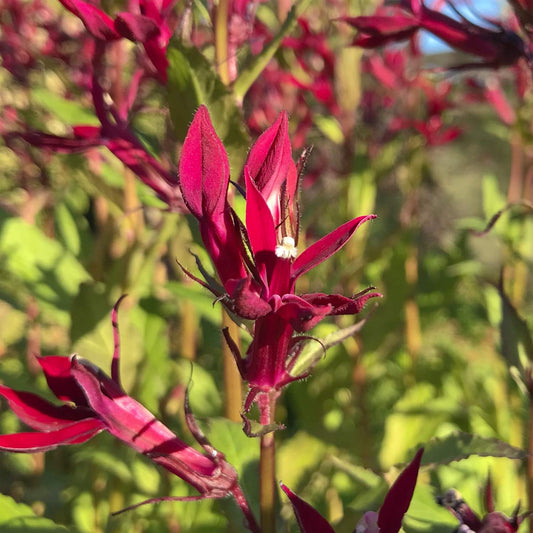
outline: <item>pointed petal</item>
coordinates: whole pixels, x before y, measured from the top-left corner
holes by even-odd
[[[391,487],[386,496],[383,504],[379,511],[378,523],[381,533],[398,533],[401,527],[403,517],[409,508],[416,484],[421,458],[424,451],[422,447],[416,454],[414,459],[402,472]]]
[[[60,0],[64,7],[80,18],[83,23],[91,35],[96,38],[106,41],[119,39],[120,35],[114,30],[113,21],[105,12],[90,4],[80,0]]]
[[[267,202],[271,210],[276,209],[281,186],[287,176],[291,162],[291,147],[288,132],[288,122],[286,113],[282,112],[274,124],[261,134],[251,149],[246,162],[250,175],[263,197]],[[272,211],[275,217],[279,214]]]
[[[401,32],[405,32],[414,29],[418,29],[418,23],[417,18],[396,13],[389,15],[380,15],[352,17],[345,16],[338,19],[349,24],[361,32],[375,36],[391,37]]]
[[[39,363],[43,370],[49,387],[58,399],[65,401],[70,401],[79,406],[87,406],[87,401],[81,389],[76,381],[71,374],[71,364],[70,357],[58,356],[37,357]]]
[[[179,173],[180,187],[185,202],[193,215],[200,220],[204,217],[215,218],[221,216],[225,209],[227,202],[226,198],[229,181],[229,162],[224,148],[212,125],[206,106],[200,106],[187,133],[182,150],[179,166]]]
[[[289,498],[293,507],[293,510],[297,519],[300,530],[303,533],[334,533],[334,530],[324,517],[315,509],[309,504],[300,498],[281,482],[280,485],[281,488]]]
[[[302,332],[307,331],[313,327],[325,317],[329,314],[332,308],[330,304],[320,305],[315,305],[296,295],[284,295],[282,298],[283,304],[276,312],[280,317],[289,322],[296,331]]]
[[[69,426],[54,431],[46,432],[35,432],[0,435],[0,450],[15,452],[21,452],[30,453],[47,451],[61,445],[84,443],[106,427],[100,420],[94,419],[86,419],[74,423]]]
[[[117,15],[114,22],[114,29],[124,37],[134,42],[141,42],[143,43],[149,39],[156,37],[160,34],[160,30],[156,22],[147,16],[125,12],[122,12]]]
[[[274,257],[275,249],[277,243],[274,222],[271,212],[267,204],[250,175],[247,166],[244,169],[246,188],[246,226],[249,240],[252,251],[256,259],[261,257],[261,252],[265,252],[270,253],[271,258]],[[260,266],[258,265],[261,274]]]
[[[13,390],[0,384],[0,394],[7,400],[12,411],[26,424],[34,429],[48,431],[72,425],[75,421],[91,417],[91,411],[86,408],[75,408],[67,405],[57,406],[32,393]]]
[[[292,266],[291,273],[291,277],[294,282],[300,276],[324,261],[339,250],[345,244],[360,225],[368,220],[376,218],[374,214],[356,218],[342,225],[306,249],[297,257]]]
[[[305,294],[300,297],[314,306],[321,306],[328,305],[332,307],[328,315],[348,315],[360,313],[367,301],[371,298],[378,297],[382,297],[382,294],[375,292],[369,292],[373,289],[369,288],[351,298],[338,294],[329,295],[321,293]]]

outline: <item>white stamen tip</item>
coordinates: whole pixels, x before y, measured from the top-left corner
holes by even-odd
[[[282,243],[276,246],[275,251],[275,255],[280,258],[285,259],[295,258],[297,255],[297,250],[294,239],[290,236],[282,237]]]

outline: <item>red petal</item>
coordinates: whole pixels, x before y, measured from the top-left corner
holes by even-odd
[[[250,150],[246,163],[251,177],[267,203],[272,211],[278,201],[281,186],[287,177],[291,160],[291,147],[288,132],[287,114],[283,112],[279,116],[275,123],[262,133]]]
[[[60,0],[64,7],[80,18],[90,34],[98,39],[107,41],[119,39],[120,35],[114,30],[113,19],[104,12],[94,6],[80,0]]]
[[[115,29],[124,37],[132,41],[143,43],[149,39],[158,36],[160,33],[160,29],[154,20],[146,16],[126,12],[122,12],[117,15],[114,22]]]
[[[229,162],[223,145],[212,125],[206,106],[200,106],[189,129],[183,145],[179,167],[180,186],[184,200],[194,216],[199,219],[205,217],[216,218],[222,215],[227,204],[226,198],[229,181]]]
[[[13,390],[7,387],[0,385],[0,394],[7,400],[12,411],[26,424],[34,429],[46,431],[52,430],[72,425],[75,421],[91,417],[91,411],[85,408],[75,408],[65,405],[61,406],[57,406],[32,393]]]
[[[301,533],[334,533],[334,530],[324,517],[319,512],[306,502],[300,498],[281,482],[280,485],[281,488],[289,498],[293,507]]]
[[[332,315],[348,315],[360,313],[368,299],[375,297],[382,297],[382,294],[375,292],[370,292],[371,289],[367,289],[351,298],[338,294],[329,295],[321,293],[303,294],[301,298],[313,305],[318,306],[331,305],[331,311],[327,314]]]
[[[261,252],[266,252],[275,253],[275,248],[277,243],[274,222],[273,218],[265,199],[261,194],[255,183],[252,179],[245,165],[244,171],[246,186],[246,227],[252,251],[255,257]]]
[[[87,406],[87,401],[81,389],[71,374],[71,363],[69,357],[59,356],[48,356],[44,357],[38,357],[38,361],[43,370],[49,387],[58,399],[65,401],[70,401],[79,406]]]
[[[39,432],[21,433],[5,435],[0,435],[0,449],[5,451],[30,453],[47,451],[61,445],[83,443],[105,428],[104,424],[100,420],[94,419],[86,419],[75,423],[67,427],[58,430],[47,432]]]
[[[391,487],[386,496],[383,504],[379,511],[378,523],[381,533],[398,533],[401,527],[403,517],[409,507],[414,491],[416,483],[422,455],[424,450],[423,448],[418,451],[413,460],[402,472]]]
[[[309,247],[298,256],[292,265],[291,273],[291,277],[294,282],[300,276],[310,270],[324,261],[339,250],[348,240],[359,226],[366,221],[377,217],[374,215],[368,215],[356,218],[342,225]]]
[[[415,18],[398,14],[388,16],[384,15],[350,17],[341,17],[339,20],[346,22],[361,32],[375,36],[389,37],[399,33],[418,29],[418,22]]]

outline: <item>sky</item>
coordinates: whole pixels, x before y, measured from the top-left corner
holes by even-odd
[[[476,12],[488,17],[497,17],[505,7],[503,0],[470,0]],[[429,54],[434,53],[441,53],[451,50],[446,44],[423,31],[421,44],[422,50]],[[465,14],[468,18],[477,23],[481,22],[472,11],[464,7],[461,7],[461,12]],[[444,9],[442,10],[451,16],[457,16],[449,9]],[[461,1],[455,1],[457,6],[461,5]],[[427,6],[431,6],[431,2],[427,2]]]

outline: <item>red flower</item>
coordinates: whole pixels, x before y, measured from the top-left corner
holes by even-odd
[[[179,168],[180,186],[184,200],[193,215],[198,219],[203,242],[214,264],[223,287],[201,282],[223,301],[230,310],[243,318],[255,320],[254,337],[244,361],[235,353],[242,376],[252,387],[251,399],[256,392],[277,389],[296,378],[289,375],[288,360],[293,351],[292,335],[294,331],[307,331],[328,315],[352,314],[359,313],[368,299],[380,295],[367,289],[351,298],[337,294],[329,295],[319,293],[295,295],[295,285],[299,277],[327,259],[341,248],[360,225],[375,215],[362,216],[349,221],[298,254],[298,211],[297,196],[299,172],[292,160],[286,113],[282,113],[274,124],[260,136],[250,151],[243,172],[246,189],[246,219],[244,225],[232,210],[227,198],[230,177],[228,159],[222,143],[214,131],[207,109],[203,105],[196,114],[184,142]]]
[[[413,460],[402,472],[391,487],[386,496],[383,505],[378,512],[367,512],[356,526],[354,533],[398,533],[401,527],[403,517],[408,509],[414,492],[421,460],[423,449],[419,449]],[[302,533],[334,533],[333,529],[322,515],[311,506],[295,494],[285,485],[281,484],[282,490],[286,493],[290,500]]]
[[[483,62],[460,65],[454,68],[487,67],[496,68],[516,63],[521,57],[531,61],[531,54],[528,47],[519,35],[510,29],[498,24],[486,21],[494,27],[492,29],[474,24],[458,12],[459,20],[450,17],[438,11],[426,7],[423,0],[402,0],[401,5],[379,10],[375,16],[345,17],[340,19],[350,24],[359,31],[352,44],[366,48],[374,48],[390,42],[397,42],[414,36],[418,30],[426,30],[445,42],[452,47],[481,58]],[[447,3],[454,9],[453,3]]]
[[[189,427],[202,445],[206,453],[199,452],[182,441],[143,406],[124,392],[120,385],[118,368],[119,354],[118,333],[115,329],[115,351],[110,378],[92,363],[75,355],[70,357],[52,356],[38,358],[49,387],[58,399],[67,403],[57,406],[32,393],[19,391],[0,385],[0,395],[4,397],[15,414],[26,424],[37,431],[0,435],[0,450],[30,453],[50,450],[62,445],[77,444],[87,441],[101,431],[105,430],[131,447],[179,477],[198,490],[200,497],[211,498],[223,497],[239,491],[236,472],[230,464],[199,435],[199,431],[192,416],[188,416]],[[116,306],[113,316],[113,323],[116,318]]]

